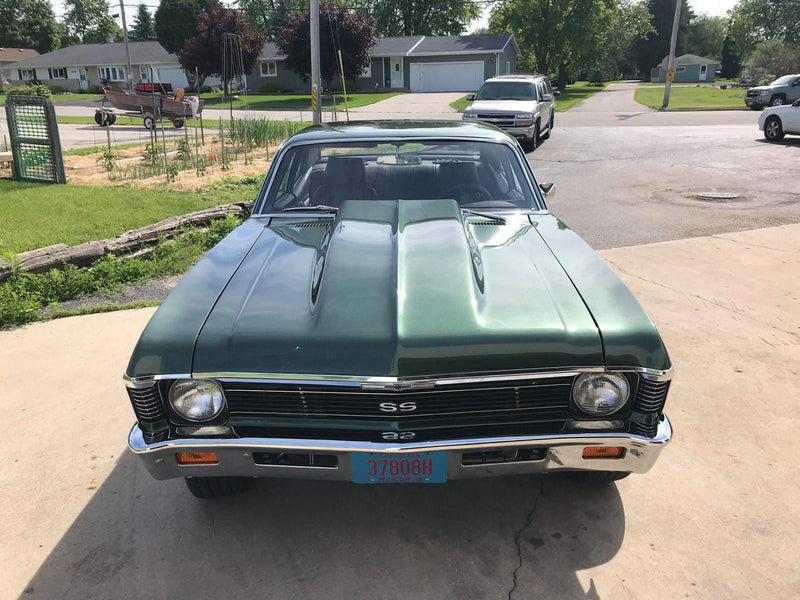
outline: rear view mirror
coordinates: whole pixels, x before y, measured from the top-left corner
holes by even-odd
[[[555,90],[553,93],[553,94],[555,97],[559,97],[561,94],[559,90]]]
[[[466,96],[466,100],[470,101],[474,101],[476,96],[475,95],[474,93],[471,93]]]
[[[543,101],[545,102],[552,101],[553,99],[553,95],[549,94],[544,94],[542,98]]]
[[[541,190],[545,196],[549,196],[554,194],[554,188],[555,184],[551,182],[544,183],[540,183],[539,186]]]

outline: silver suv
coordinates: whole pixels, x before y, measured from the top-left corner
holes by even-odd
[[[800,74],[793,74],[780,77],[767,86],[761,86],[748,89],[746,94],[745,101],[746,105],[754,110],[759,110],[766,106],[778,106],[792,103],[800,98]]]
[[[463,120],[477,120],[489,123],[498,127],[517,138],[525,151],[529,152],[535,149],[541,140],[549,137],[554,124],[555,102],[554,97],[560,94],[554,91],[548,78],[543,75],[503,75],[486,80],[477,94],[468,94],[467,99],[474,102],[464,111]]]

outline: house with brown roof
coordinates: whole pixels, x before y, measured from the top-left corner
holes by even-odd
[[[17,62],[34,57],[39,55],[36,50],[28,48],[10,48],[0,47],[0,85],[5,85],[7,81],[12,80],[13,67]]]

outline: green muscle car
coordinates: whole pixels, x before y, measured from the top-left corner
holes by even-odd
[[[386,122],[315,125],[290,138],[277,152],[250,217],[204,257],[182,280],[148,323],[131,358],[124,378],[137,420],[128,443],[155,479],[184,477],[193,495],[206,498],[238,492],[256,477],[294,477],[353,481],[357,483],[440,483],[457,477],[571,471],[588,481],[605,482],[650,469],[673,433],[663,409],[673,368],[657,330],[629,290],[593,250],[546,209],[545,196],[552,184],[538,184],[516,140],[491,125],[471,122]]]

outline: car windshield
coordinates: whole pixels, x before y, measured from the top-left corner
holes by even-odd
[[[787,75],[779,78],[773,81],[770,85],[775,86],[789,85],[794,79],[795,75]]]
[[[504,144],[491,142],[422,140],[418,141],[355,142],[301,145],[287,149],[281,158],[260,210],[263,215],[289,211],[336,210],[347,200],[420,200],[453,199],[463,208],[496,210],[523,209],[540,209],[520,159],[512,148]]]
[[[476,100],[509,100],[532,101],[537,99],[536,89],[534,84],[529,82],[491,82],[482,86],[477,96]]]

